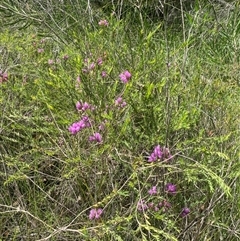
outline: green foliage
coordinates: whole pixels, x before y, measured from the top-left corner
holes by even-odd
[[[68,1],[17,1],[3,0],[0,5],[1,18],[0,47],[0,111],[0,214],[0,232],[5,240],[120,240],[239,240],[240,231],[237,225],[239,218],[239,158],[240,97],[239,80],[239,5],[220,1],[228,9],[228,13],[217,3],[202,5],[197,1],[187,9],[188,1],[173,1],[158,8],[159,1],[121,1]],[[148,163],[148,158],[157,144],[170,148],[172,158]],[[68,129],[71,124],[80,120],[83,115],[88,115],[92,125],[73,136]],[[164,7],[179,6],[181,30],[176,31],[173,25],[169,25],[170,13]],[[77,101],[87,102],[95,108],[84,112],[75,110]],[[104,208],[100,219],[90,220],[88,215],[92,208]],[[150,21],[151,7],[160,11],[163,16],[160,21]],[[133,75],[126,85],[119,80],[119,74],[126,70]],[[99,143],[90,142],[88,137],[97,132],[101,133],[103,141]],[[166,183],[174,183],[177,188],[176,194],[169,194],[166,190]],[[127,106],[122,107],[116,104],[117,97],[122,97]],[[181,217],[183,207],[190,207],[190,213],[185,217]],[[138,205],[143,201],[150,206],[142,212]],[[102,19],[107,19],[109,26],[101,26],[97,23]],[[150,195],[149,191],[153,186],[157,187],[157,195]],[[7,81],[2,81],[4,72],[8,74]],[[99,8],[97,2],[104,7]],[[102,76],[104,70],[107,76]]]

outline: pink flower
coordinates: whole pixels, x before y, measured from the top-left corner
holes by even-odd
[[[98,129],[101,131],[103,131],[105,127],[106,121],[107,120],[103,121],[99,126]]]
[[[172,184],[173,183],[169,183],[167,184],[166,184],[165,188],[166,192],[173,195],[176,194],[176,189],[177,191],[176,185]]]
[[[148,203],[148,207],[150,208],[154,208],[154,203],[152,202],[150,203]]]
[[[190,212],[190,209],[186,207],[184,208],[183,209],[181,213],[182,218],[183,217],[187,216]]]
[[[171,205],[168,201],[164,200],[161,202],[160,202],[158,206],[160,207],[158,208],[163,208],[163,210],[164,212],[171,208]]]
[[[104,78],[108,75],[107,74],[106,71],[102,71],[101,75],[103,79]]]
[[[92,69],[93,71],[95,67],[95,63],[93,62],[89,64],[89,65],[82,69],[83,73],[88,73],[92,71]]]
[[[76,109],[80,111],[85,111],[89,109],[92,110],[95,108],[93,107],[89,104],[86,102],[83,103],[79,101],[76,103]]]
[[[95,67],[95,63],[92,62],[89,66],[89,70],[93,70]]]
[[[41,39],[40,42],[42,44],[46,42],[46,39]]]
[[[145,202],[145,200],[140,200],[137,205],[137,209],[140,211],[144,211],[148,209],[148,206]]]
[[[81,80],[79,75],[78,77],[77,75],[75,87],[78,88],[79,88]]]
[[[161,150],[161,149],[160,145],[159,145],[155,146],[155,147],[153,151],[149,157],[148,160],[148,162],[153,162],[157,160],[157,159],[161,159],[163,154]]]
[[[0,71],[0,83],[6,82],[8,79],[8,74],[5,72]]]
[[[122,107],[122,108],[126,106],[127,104],[124,100],[120,106]]]
[[[95,134],[89,137],[89,141],[92,141],[90,142],[95,141],[99,143],[102,142],[102,137],[100,133],[95,133]]]
[[[90,120],[89,120],[88,116],[84,116],[80,121],[76,122],[71,125],[70,126],[68,129],[70,133],[74,135],[76,134],[83,129],[91,126]]]
[[[157,188],[158,187],[154,186],[147,192],[151,195],[157,194]]]
[[[118,97],[115,101],[116,106],[117,105],[120,105],[121,104],[123,99],[121,98],[123,97]]]
[[[129,79],[131,78],[131,73],[130,72],[126,70],[124,73],[124,74],[128,80]]]
[[[81,82],[80,76],[77,76],[76,80],[77,82]]]
[[[99,219],[101,216],[103,212],[104,211],[100,208],[96,209],[91,209],[89,214],[89,218],[90,220]]]
[[[103,64],[103,59],[101,57],[97,59],[97,63],[99,66]]]
[[[108,24],[109,24],[107,20],[100,20],[98,24],[101,26],[108,26]]]
[[[125,101],[124,102],[122,97],[118,97],[115,101],[115,105],[122,108],[126,106],[127,104]]]
[[[127,83],[130,79],[131,77],[131,73],[130,72],[126,70],[127,71],[125,71],[119,75],[120,80],[124,83]]]
[[[170,152],[169,148],[163,147],[162,150],[162,156],[165,160],[166,158],[168,162],[169,161],[172,159],[173,159],[173,157]]]
[[[82,105],[82,110],[84,111],[91,108],[89,104],[86,102],[85,101]]]
[[[84,61],[85,64],[83,70],[82,68],[83,73],[88,73],[92,71],[92,69],[93,71],[95,67],[95,63],[93,62],[90,63],[90,61],[87,57]]]
[[[40,48],[36,51],[39,53],[45,52],[44,51],[44,49],[42,48]]]
[[[82,108],[82,104],[78,101],[76,104],[76,108],[77,110],[81,110]]]
[[[54,60],[50,59],[48,61],[49,66],[50,64],[51,66],[54,62]]]

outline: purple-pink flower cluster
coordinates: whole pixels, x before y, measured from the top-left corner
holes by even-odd
[[[104,61],[104,56],[102,57],[97,58],[97,60],[93,61],[92,62],[92,58],[85,58],[84,63],[84,68],[82,69],[83,73],[89,73],[95,69],[97,65],[98,66],[102,66]],[[103,76],[101,77],[106,77],[104,76],[103,75],[105,75],[106,73],[105,71],[104,74],[101,75]],[[92,56],[92,54],[89,55]]]
[[[88,73],[92,71],[92,69],[93,71],[95,67],[95,63],[94,62],[90,62],[90,61],[87,57],[84,61],[84,65],[85,65],[83,69],[82,68],[83,73]]]
[[[175,187],[177,186],[171,183],[167,183],[169,184],[166,184],[165,189],[165,191],[169,194],[173,195],[176,194],[177,188]]]
[[[89,141],[94,142],[94,141],[99,143],[102,142],[102,137],[100,133],[93,133],[95,134],[89,137]]]
[[[122,108],[126,106],[127,104],[123,99],[122,97],[118,97],[115,101],[115,105]]]
[[[49,59],[48,62],[49,66],[50,65],[54,64],[54,60],[53,59]]]
[[[43,53],[44,51],[44,49],[42,48],[38,48],[37,52],[39,53]]]
[[[144,211],[148,209],[148,206],[146,202],[144,201],[146,200],[140,200],[137,204],[137,209],[140,211]]]
[[[190,212],[190,209],[186,207],[182,209],[181,215],[182,217],[186,217]]]
[[[157,194],[157,186],[153,186],[148,192],[150,195],[154,195]]]
[[[163,208],[164,213],[165,212],[169,209],[171,208],[171,204],[166,200],[161,201],[158,205],[160,207],[158,208]]]
[[[105,120],[101,123],[100,124],[98,127],[99,131],[103,131],[105,128],[107,121]]]
[[[109,24],[107,20],[103,19],[105,20],[100,20],[98,24],[101,26],[108,26],[108,24]]]
[[[169,149],[165,147],[162,147],[161,149],[160,145],[157,145],[154,149],[150,156],[149,155],[148,162],[154,162],[158,160],[168,159],[168,160],[172,159],[172,155],[170,153]]]
[[[0,71],[0,83],[6,82],[8,79],[8,74],[5,72]]]
[[[88,116],[83,116],[83,118],[79,121],[72,124],[68,129],[69,130],[71,134],[75,135],[76,134],[83,129],[91,126],[90,120],[89,120]]]
[[[107,72],[106,71],[102,71],[101,75],[103,79],[104,78],[107,77]]]
[[[103,64],[103,58],[101,57],[100,56],[97,60],[97,65],[100,66]]]
[[[169,209],[171,208],[171,204],[168,201],[164,200],[159,203],[150,202],[148,203],[144,200],[141,199],[137,204],[137,207],[138,211],[145,211],[149,209],[156,211],[156,212],[160,210],[161,208],[163,212],[165,212]]]
[[[96,209],[96,208],[92,209],[91,208],[89,215],[89,219],[91,220],[95,220],[100,218],[103,212],[104,211],[100,208]]]
[[[76,109],[80,111],[85,111],[89,109],[91,110],[95,110],[93,109],[95,108],[86,102],[83,103],[83,102],[78,101],[76,104]]]
[[[167,212],[172,206],[170,202],[169,202],[165,199],[159,202],[158,199],[158,195],[157,186],[155,185],[156,186],[152,186],[148,191],[148,193],[151,197],[149,202],[145,202],[147,201],[143,199],[138,200],[137,207],[138,211],[142,211],[140,212],[146,211],[149,209],[154,211],[156,212],[160,210],[162,210],[162,212]],[[165,186],[165,192],[171,195],[175,195],[177,193],[177,189],[175,184],[169,183],[168,182]],[[188,207],[184,207],[186,208],[183,208],[180,214],[181,217],[185,217],[186,216],[190,213],[190,209]]]
[[[76,79],[76,82],[75,87],[78,88],[80,87],[81,79],[79,75],[78,75]]]
[[[149,162],[153,162],[157,160],[157,159],[161,159],[163,154],[161,150],[161,149],[160,145],[157,145],[154,149],[150,156],[148,160]]]
[[[155,203],[153,202],[146,203],[146,201],[141,199],[138,203],[137,205],[137,209],[140,211],[144,211],[150,208],[151,209],[155,211],[159,211],[159,209],[161,209],[165,212],[166,211],[170,208],[171,208],[171,204],[166,200],[161,201],[161,202],[156,204],[156,201]],[[157,189],[157,185],[153,186],[148,190],[148,194],[151,196],[156,195],[158,194]],[[166,189],[168,186],[170,185],[166,185]]]
[[[126,83],[130,80],[131,76],[132,76],[130,72],[126,70],[127,71],[125,71],[119,75],[120,80],[124,83]]]

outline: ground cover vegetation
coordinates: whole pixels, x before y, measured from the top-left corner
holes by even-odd
[[[131,1],[105,1],[58,0],[44,1],[36,0],[22,1],[0,0],[0,191],[0,240],[95,240],[110,241],[167,240],[178,241],[225,240],[232,241],[240,239],[240,190],[239,186],[240,162],[240,6],[238,1],[149,1],[145,0]]]

